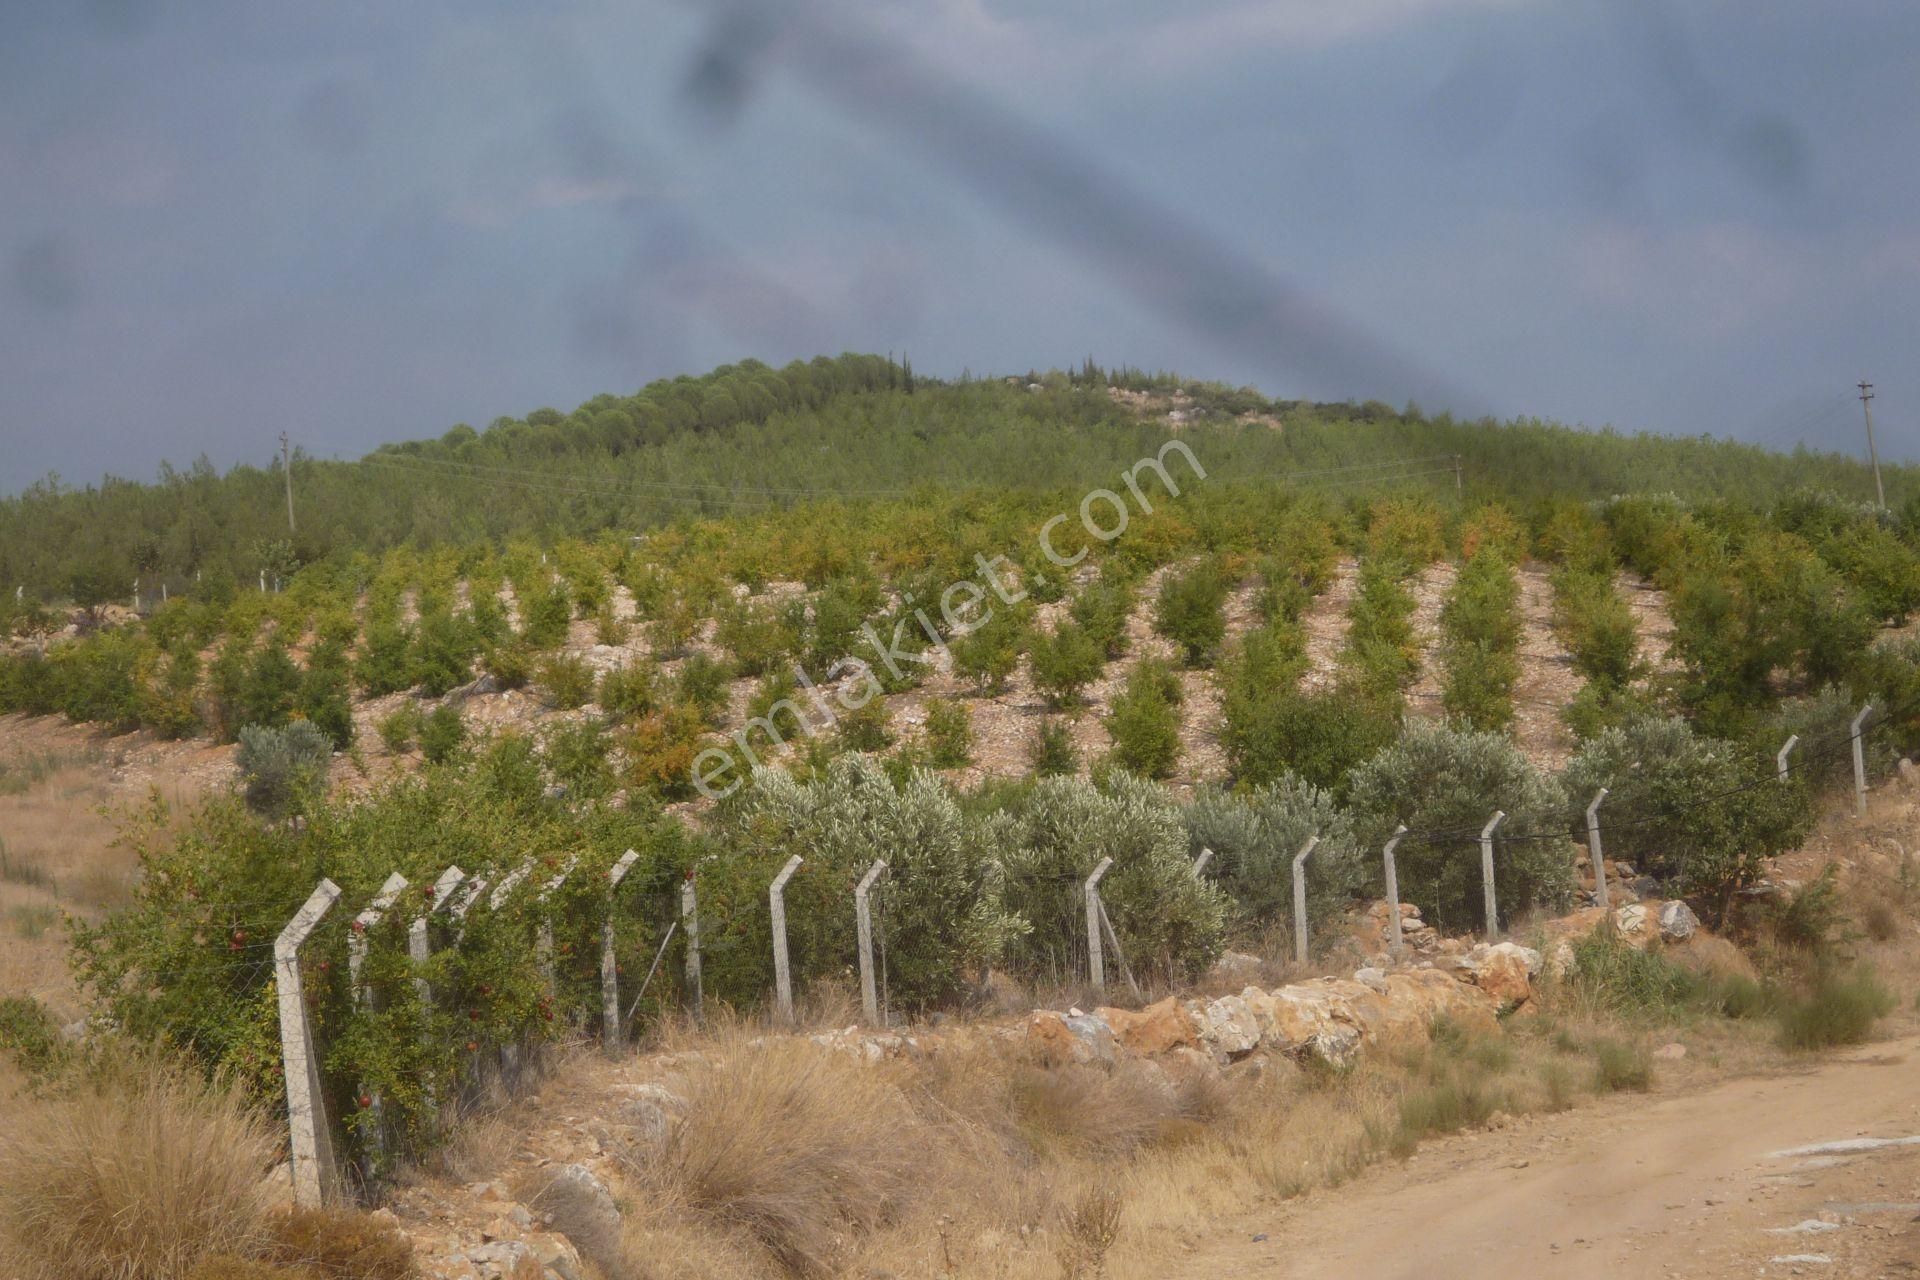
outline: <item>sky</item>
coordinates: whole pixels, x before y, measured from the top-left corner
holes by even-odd
[[[0,494],[56,472],[69,484],[153,476],[162,461],[266,462],[283,430],[310,455],[355,457],[386,441],[432,435],[752,356],[773,363],[848,350],[909,353],[920,373],[1015,372],[1095,360],[1255,385],[1274,396],[1349,399],[1861,451],[1859,379],[1871,379],[1882,455],[1920,459],[1920,7],[1907,0],[1184,0],[810,0],[804,7],[766,3],[193,0],[10,0],[0,7]]]

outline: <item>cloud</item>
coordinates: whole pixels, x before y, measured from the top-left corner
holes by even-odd
[[[493,230],[503,229],[534,213],[596,205],[618,205],[640,196],[640,186],[628,180],[616,178],[584,179],[558,175],[547,175],[536,178],[515,193],[472,196],[455,202],[450,212],[456,221],[471,227]]]

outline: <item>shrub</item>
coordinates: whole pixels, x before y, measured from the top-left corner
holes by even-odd
[[[628,763],[625,784],[631,789],[665,799],[679,799],[692,790],[692,768],[704,727],[697,712],[678,704],[669,704],[640,718],[620,743]]]
[[[1592,1007],[1616,1016],[1668,1021],[1676,1019],[1706,994],[1698,977],[1661,957],[1657,952],[1636,949],[1605,923],[1575,944],[1568,987]]]
[[[1029,649],[1034,681],[1054,706],[1068,706],[1077,703],[1084,687],[1099,678],[1104,664],[1101,648],[1084,629],[1073,623],[1063,622],[1051,633],[1036,633],[1030,640]]]
[[[951,640],[949,646],[957,673],[980,684],[990,691],[999,691],[1017,668],[1026,626],[1026,615],[1022,611],[1002,606],[983,624]]]
[[[376,727],[383,744],[390,754],[399,755],[411,750],[415,739],[421,730],[422,718],[417,706],[409,702],[403,704],[379,720]]]
[[[1178,695],[1179,679],[1161,663],[1148,660],[1137,664],[1129,674],[1124,690],[1114,698],[1106,726],[1113,743],[1114,762],[1141,777],[1163,778],[1171,774],[1180,753]]]
[[[493,645],[487,651],[483,660],[486,671],[501,689],[522,689],[534,678],[534,652],[520,640],[511,640]]]
[[[296,1209],[272,1221],[267,1241],[259,1250],[259,1256],[272,1265],[292,1269],[293,1277],[317,1273],[340,1280],[412,1280],[416,1275],[411,1242],[395,1222],[345,1209]]]
[[[297,722],[277,728],[253,724],[241,729],[235,762],[242,778],[246,803],[256,812],[275,820],[324,793],[332,747],[325,735],[308,722]]]
[[[1611,1039],[1601,1039],[1594,1044],[1595,1066],[1595,1087],[1598,1092],[1647,1091],[1652,1087],[1653,1063],[1651,1053],[1644,1045],[1626,1043]]]
[[[1058,719],[1045,719],[1038,725],[1028,754],[1033,773],[1040,777],[1071,775],[1077,772],[1079,765],[1078,753],[1070,728]]]
[[[1563,906],[1572,898],[1567,843],[1551,837],[1562,829],[1561,794],[1552,781],[1541,776],[1512,742],[1499,735],[1424,723],[1411,725],[1402,737],[1356,771],[1350,795],[1353,808],[1362,819],[1370,848],[1384,839],[1397,822],[1438,837],[1408,836],[1396,854],[1402,899],[1418,903],[1426,920],[1444,930],[1463,930],[1483,922],[1481,869],[1476,835],[1497,809],[1507,813],[1495,851],[1497,898],[1504,916],[1510,919],[1534,904]]]
[[[696,709],[708,723],[717,723],[723,718],[728,706],[731,672],[724,663],[702,652],[695,652],[682,661],[675,683],[679,701]]]
[[[769,607],[737,603],[720,614],[715,640],[733,655],[735,665],[742,676],[762,676],[772,672],[798,649],[798,637],[783,615]]]
[[[1133,602],[1133,591],[1129,584],[1115,577],[1104,575],[1101,579],[1088,586],[1075,598],[1069,615],[1101,649],[1107,661],[1124,656],[1128,646],[1127,625]]]
[[[412,657],[413,633],[396,620],[389,618],[376,620],[369,623],[354,673],[356,681],[368,696],[377,697],[411,688],[415,669]]]
[[[591,800],[603,798],[613,789],[614,777],[608,758],[608,745],[605,732],[600,725],[590,720],[574,724],[556,726],[546,733],[543,752],[548,770],[556,781],[567,788],[568,798],[574,800]]]
[[[1863,968],[1847,974],[1825,973],[1804,997],[1790,1001],[1779,1013],[1781,1043],[1788,1048],[1806,1051],[1865,1042],[1875,1022],[1896,1008],[1896,1000],[1869,969]]]
[[[466,736],[466,731],[458,706],[444,703],[425,717],[418,734],[422,753],[429,762],[441,765],[452,759],[459,750]]]
[[[1716,921],[1723,917],[1735,894],[1762,873],[1770,857],[1799,843],[1810,827],[1811,807],[1804,789],[1769,783],[1770,765],[1739,755],[1731,744],[1699,736],[1682,719],[1645,716],[1590,737],[1563,773],[1570,804],[1581,809],[1603,785],[1611,790],[1600,814],[1606,854],[1704,899]]]
[[[1216,855],[1207,872],[1235,902],[1239,919],[1248,924],[1292,922],[1291,861],[1314,835],[1320,840],[1304,866],[1310,927],[1336,919],[1355,898],[1377,880],[1372,856],[1362,846],[1349,816],[1338,806],[1331,793],[1292,775],[1285,776],[1243,792],[1202,791],[1183,812],[1191,855],[1209,847]]]
[[[271,1123],[226,1086],[206,1083],[185,1067],[156,1062],[125,1064],[15,1113],[0,1137],[0,1268],[20,1280],[183,1280],[198,1262],[215,1254],[251,1254],[267,1239],[268,1205],[266,1177],[279,1145]]]
[[[1183,574],[1170,575],[1163,579],[1155,610],[1155,629],[1179,646],[1183,662],[1189,666],[1200,666],[1219,646],[1225,635],[1224,605],[1231,585],[1217,561],[1207,560]]]
[[[349,665],[345,649],[337,640],[321,640],[309,655],[307,668],[300,681],[296,705],[299,715],[322,731],[337,751],[351,748],[355,735],[349,684]]]
[[[894,739],[886,706],[882,700],[876,698],[859,707],[842,712],[838,718],[835,739],[839,748],[844,751],[875,753],[883,751],[893,744]]]
[[[961,768],[971,763],[973,739],[970,713],[965,705],[935,698],[927,703],[925,735],[928,762],[935,768]]]
[[[1369,559],[1361,563],[1355,595],[1349,609],[1349,630],[1341,661],[1360,690],[1378,701],[1397,700],[1404,685],[1412,679],[1417,669],[1417,651],[1410,620],[1416,603],[1402,581],[1406,571],[1402,562]]]
[[[1291,774],[1337,794],[1345,794],[1355,769],[1396,740],[1400,726],[1397,696],[1387,702],[1367,695],[1356,683],[1344,682],[1326,690],[1302,691],[1287,686],[1231,688],[1225,702],[1225,727],[1221,740],[1236,781],[1256,786]]]
[[[627,641],[630,627],[627,622],[616,614],[611,601],[600,604],[595,614],[596,642],[602,646],[617,647],[624,645]]]
[[[469,624],[443,607],[421,616],[413,649],[414,668],[411,683],[421,688],[428,696],[438,698],[471,679],[471,665],[479,647],[479,641]]]
[[[522,601],[523,619],[520,638],[532,649],[538,651],[557,647],[566,641],[571,617],[571,605],[566,586],[556,578],[545,589]]]
[[[737,894],[764,906],[767,882],[792,853],[807,858],[805,871],[788,883],[787,895],[790,952],[796,978],[846,973],[856,961],[849,896],[851,885],[880,857],[890,864],[875,910],[884,936],[891,999],[916,1011],[950,1000],[966,989],[967,974],[998,960],[1019,921],[1003,904],[999,876],[974,845],[961,810],[936,774],[915,770],[901,786],[891,782],[878,762],[857,754],[835,758],[820,777],[804,784],[781,770],[762,769],[720,811],[716,834],[730,854],[725,883],[704,891],[717,903]],[[758,1001],[770,989],[770,946],[764,912],[756,908],[733,919],[727,931],[744,938],[740,947],[710,961],[709,977],[734,998]]]
[[[241,724],[277,727],[287,723],[299,691],[300,673],[283,644],[275,636],[255,653],[248,669],[245,686],[241,698]]]
[[[1619,593],[1610,572],[1563,572],[1555,577],[1555,624],[1569,650],[1575,669],[1590,682],[1613,688],[1626,687],[1639,673],[1637,625],[1632,610]]]
[[[1217,955],[1224,939],[1229,900],[1215,884],[1192,876],[1187,835],[1178,808],[1160,787],[1115,770],[1103,787],[1069,776],[1043,779],[1014,797],[986,825],[981,838],[995,851],[1013,890],[1011,897],[1032,927],[1014,946],[1015,961],[1022,972],[1072,980],[1084,960],[1085,914],[1078,886],[1104,856],[1115,860],[1100,889],[1126,958],[1135,972],[1175,977],[1201,972]]]
[[[551,706],[562,709],[576,709],[592,699],[595,689],[594,672],[583,658],[558,652],[544,660],[539,667],[538,684],[547,701]]]
[[[49,1011],[35,997],[24,995],[0,995],[0,1053],[9,1057],[27,1074],[38,1076],[50,1071],[65,1058],[67,1050],[58,1025]]]
[[[647,661],[637,660],[624,666],[609,669],[600,678],[596,701],[607,714],[617,720],[626,720],[645,715],[657,709],[659,701],[657,668]]]

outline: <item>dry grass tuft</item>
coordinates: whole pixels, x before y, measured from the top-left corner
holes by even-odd
[[[1036,1149],[1083,1156],[1120,1157],[1177,1134],[1183,1120],[1181,1096],[1161,1078],[1128,1061],[1110,1069],[1087,1065],[1046,1068],[1029,1064],[1016,1068],[1008,1082],[1008,1102],[1021,1132]]]
[[[862,1234],[893,1219],[916,1190],[928,1190],[929,1172],[938,1167],[921,1147],[919,1120],[901,1092],[884,1075],[851,1058],[805,1041],[781,1038],[740,1044],[690,1082],[687,1116],[659,1149],[634,1154],[632,1173],[650,1192],[715,1225],[750,1239],[787,1270],[804,1274],[827,1273],[845,1237]]]
[[[251,1254],[267,1240],[268,1193],[263,1179],[278,1150],[273,1128],[235,1093],[163,1061],[124,1063],[60,1096],[16,1109],[0,1142],[0,1273],[22,1280],[176,1280],[212,1254]]]

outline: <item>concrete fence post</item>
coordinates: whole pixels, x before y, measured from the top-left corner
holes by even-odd
[[[545,989],[549,997],[557,993],[554,932],[551,915],[546,909],[547,900],[565,881],[577,864],[578,854],[568,857],[558,872],[542,883],[536,899],[541,911],[536,934],[536,956]]]
[[[1307,962],[1309,954],[1305,862],[1317,847],[1320,839],[1317,833],[1310,837],[1293,859],[1291,867],[1296,961],[1303,965]]]
[[[703,1017],[703,990],[700,935],[695,878],[690,870],[684,879],[681,891],[681,927],[686,940],[685,972],[693,1017],[697,1024]]]
[[[1102,912],[1098,884],[1113,863],[1112,857],[1103,857],[1084,883],[1084,890],[1089,957],[1089,974],[1091,985],[1100,993],[1105,993],[1105,976],[1103,948],[1100,926]]]
[[[1603,849],[1598,820],[1598,809],[1610,793],[1608,788],[1601,787],[1586,810],[1587,837],[1591,864],[1595,882],[1595,904],[1604,911],[1609,906],[1609,895],[1605,870]]]
[[[338,1178],[318,1062],[306,1010],[299,957],[300,948],[341,894],[340,887],[324,877],[304,904],[275,939],[273,955],[290,1131],[290,1162],[295,1206],[315,1209],[334,1196]]]
[[[622,1031],[619,1002],[614,913],[616,894],[622,882],[639,857],[637,851],[629,849],[609,868],[605,910],[601,934],[600,972],[603,1021],[603,1044],[609,1054],[616,1053],[622,1041]]]
[[[794,1012],[784,899],[785,885],[805,860],[799,855],[792,855],[770,885],[769,897],[777,1008],[782,1021],[793,1022]]]
[[[427,909],[410,923],[408,940],[409,954],[415,971],[414,986],[422,1005],[430,1007],[432,1003],[431,989],[423,973],[430,957],[429,921],[433,915],[450,909],[458,888],[465,878],[465,873],[455,864],[447,868],[427,891],[430,900]]]
[[[1870,702],[1864,705],[1851,724],[1851,749],[1855,780],[1856,798],[1856,817],[1865,818],[1867,811],[1867,788],[1863,738],[1863,725],[1873,710],[1874,705]]]
[[[1776,768],[1779,781],[1784,783],[1789,781],[1790,766],[1788,760],[1790,754],[1800,741],[1799,735],[1795,734],[1790,736],[1776,756]]]
[[[1200,880],[1206,867],[1214,857],[1214,851],[1209,848],[1203,848],[1192,864],[1192,874],[1196,880]]]
[[[355,1004],[370,1013],[373,1009],[372,991],[362,980],[362,972],[369,949],[368,932],[377,925],[410,884],[405,877],[397,872],[389,875],[376,895],[351,923],[348,941],[349,975]],[[382,1123],[382,1100],[377,1089],[370,1088],[363,1083],[358,1094],[368,1100],[367,1108],[373,1118],[367,1134],[369,1165],[377,1165],[384,1150],[384,1133]]]
[[[1492,942],[1498,937],[1497,902],[1493,851],[1493,834],[1505,817],[1505,812],[1496,810],[1480,834],[1480,846],[1487,941]]]
[[[858,883],[855,890],[856,924],[858,952],[863,1008],[869,1026],[881,1026],[876,985],[869,895],[876,880],[887,870],[888,864],[883,858],[875,861]]]
[[[449,917],[454,923],[454,936],[456,945],[464,939],[466,917],[492,883],[485,877],[475,876],[465,882],[449,909]]]
[[[1395,861],[1395,849],[1409,829],[1400,823],[1385,844],[1383,850],[1384,879],[1390,936],[1390,954],[1397,960],[1404,949],[1396,866]]]
[[[488,897],[488,906],[490,911],[498,911],[513,892],[530,874],[536,861],[529,856],[504,876],[494,888]]]

